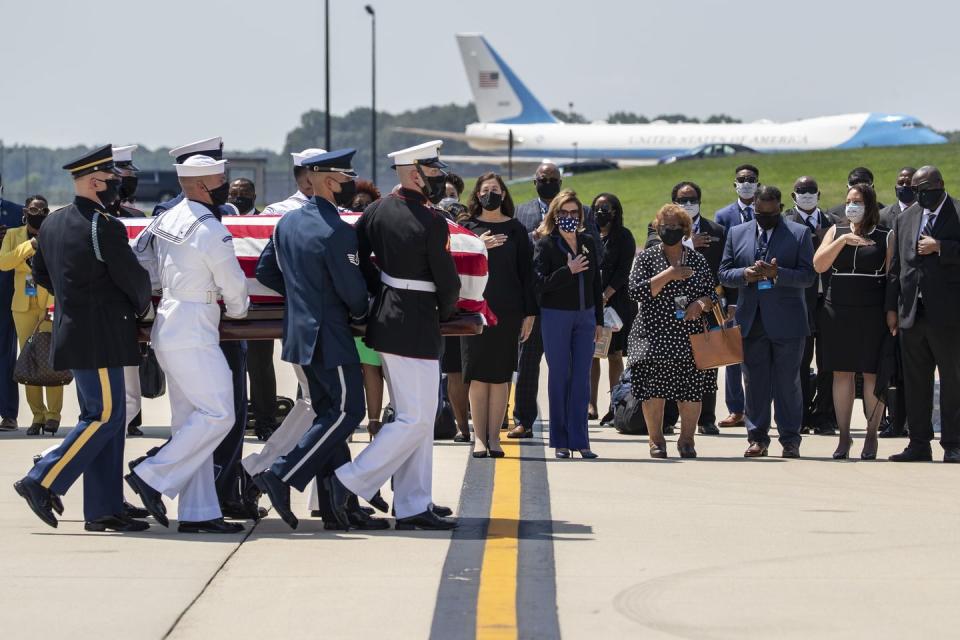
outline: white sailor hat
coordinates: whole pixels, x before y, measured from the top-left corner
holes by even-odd
[[[218,136],[197,141],[171,149],[168,154],[175,159],[175,163],[182,163],[188,158],[194,155],[203,155],[218,160],[222,159],[222,147],[223,149],[222,137]]]
[[[408,165],[422,165],[442,169],[448,166],[439,159],[439,150],[443,143],[443,140],[435,140],[390,153],[386,156],[393,161],[393,167]]]
[[[309,158],[323,154],[327,152],[325,149],[317,148],[309,148],[299,152],[294,152],[290,154],[293,160],[294,167],[299,167],[303,166],[303,161]]]
[[[178,177],[195,177],[224,174],[227,160],[217,159],[204,155],[194,155],[189,157],[182,163],[174,164]]]
[[[112,147],[112,156],[116,167],[131,169],[137,171],[140,169],[135,166],[132,160],[132,154],[138,147],[138,145],[134,144],[117,147]]]

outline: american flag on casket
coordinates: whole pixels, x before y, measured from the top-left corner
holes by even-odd
[[[483,241],[466,228],[448,220],[450,235],[450,250],[460,277],[461,287],[458,309],[470,313],[480,313],[489,325],[496,324],[496,318],[485,302],[483,295],[488,277],[487,251]],[[256,264],[270,237],[277,222],[283,216],[273,215],[257,215],[253,216],[224,216],[222,221],[232,235],[234,247],[239,262],[247,278],[249,294],[252,302],[261,304],[282,303],[282,296],[258,282],[255,277]],[[132,241],[149,223],[152,218],[121,218],[122,222],[127,226],[128,236]],[[344,212],[340,214],[344,221],[354,225],[360,217],[360,213]]]

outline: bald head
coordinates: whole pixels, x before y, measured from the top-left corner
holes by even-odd
[[[558,166],[552,162],[544,162],[539,165],[535,173],[535,179],[539,180],[543,178],[560,180],[561,176]]]
[[[942,189],[944,185],[943,177],[939,169],[931,165],[921,167],[915,172],[912,178],[912,185],[919,190],[930,189]]]

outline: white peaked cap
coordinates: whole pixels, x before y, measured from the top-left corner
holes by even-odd
[[[199,155],[194,155],[185,160],[182,164],[174,164],[178,177],[194,177],[214,175],[219,175],[225,173],[226,160],[215,160],[209,156]]]
[[[202,154],[208,152],[212,152],[218,155],[222,153],[222,137],[218,136],[196,141],[174,148],[169,151],[169,155],[174,158],[189,154]]]
[[[316,148],[309,148],[297,153],[295,152],[290,154],[293,160],[294,167],[301,167],[304,160],[311,158],[311,157],[327,153],[326,149]]]
[[[435,140],[390,153],[386,156],[392,160],[394,166],[421,164],[427,165],[434,164],[441,167],[446,166],[438,160],[439,150],[443,143],[443,140]]]
[[[117,147],[117,146],[112,147],[112,155],[115,163],[122,162],[132,162],[132,155],[139,145],[133,144],[134,145],[121,146]]]

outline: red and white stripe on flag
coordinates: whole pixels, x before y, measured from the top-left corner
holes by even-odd
[[[496,317],[487,305],[483,297],[488,277],[487,251],[483,241],[466,228],[448,220],[450,235],[450,251],[461,281],[460,299],[457,306],[464,311],[482,314],[489,324],[496,324]],[[282,296],[258,282],[255,277],[256,263],[272,235],[274,227],[281,216],[257,215],[253,216],[224,216],[222,221],[233,237],[234,249],[241,267],[246,275],[251,301],[257,303],[282,303]],[[150,218],[121,218],[122,222],[126,225],[129,237],[132,241],[150,223]],[[353,226],[359,218],[360,213],[341,213],[342,219]]]

